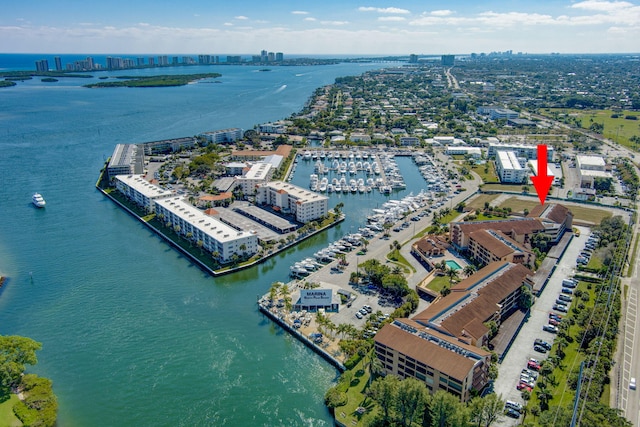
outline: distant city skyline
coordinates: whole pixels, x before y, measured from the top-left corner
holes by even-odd
[[[375,1],[328,0],[321,2],[265,2],[259,1],[209,2],[202,0],[185,0],[174,7],[148,0],[99,2],[88,3],[75,0],[61,0],[54,2],[10,2],[3,5],[0,21],[0,53],[107,53],[134,54],[199,53],[224,54],[258,52],[263,49],[294,54],[356,54],[360,55],[457,54],[511,50],[526,53],[640,53],[640,1],[601,0],[489,1],[434,1],[404,0],[382,3]]]

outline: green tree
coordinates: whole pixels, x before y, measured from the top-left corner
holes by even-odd
[[[429,407],[432,422],[431,423],[431,427],[457,427],[461,424],[456,424],[456,413],[463,410],[462,406],[455,396],[442,390],[438,390],[432,397]]]
[[[396,411],[401,425],[407,427],[412,425],[413,421],[419,414],[423,414],[425,409],[428,392],[425,383],[413,378],[406,378],[400,382],[397,393],[395,404]]]
[[[57,399],[52,389],[52,382],[48,379],[39,377],[33,374],[28,374],[23,377],[19,387],[24,397],[24,399],[16,403],[14,407],[14,411],[16,415],[22,422],[26,426],[41,426],[45,427],[54,426],[56,422],[58,404]]]
[[[16,336],[0,336],[0,384],[5,387],[17,385],[27,365],[35,365],[37,362],[36,351],[42,349],[42,344],[26,337]]]
[[[383,420],[385,423],[389,423],[390,419],[397,397],[400,381],[398,377],[394,375],[388,375],[384,377],[376,379],[369,388],[369,395],[381,408],[383,415]]]

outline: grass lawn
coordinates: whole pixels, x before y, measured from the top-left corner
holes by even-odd
[[[529,212],[530,211],[539,204],[539,201],[517,198],[519,197],[511,197],[499,205],[499,207],[503,208],[507,207],[511,208],[512,212],[517,213],[523,213],[526,208]]]
[[[575,220],[596,224],[600,224],[603,219],[608,218],[612,216],[611,212],[602,209],[585,207],[583,206],[570,206],[569,208],[573,214]]]
[[[450,284],[450,280],[448,276],[443,276],[437,275],[428,283],[427,288],[435,292],[439,293],[445,286],[449,286]]]
[[[471,167],[471,170],[476,173],[480,176],[484,183],[498,183],[500,182],[499,178],[496,173],[494,162],[490,161],[483,165],[475,165]]]
[[[587,265],[587,269],[599,270],[604,266],[600,258],[594,254],[590,259],[588,264]]]
[[[353,379],[346,393],[348,398],[347,404],[343,406],[335,408],[335,419],[348,426],[368,425],[368,422],[374,418],[377,411],[377,405],[370,399],[366,398],[364,393],[367,388],[370,375],[367,369],[364,368],[364,358],[351,370],[354,374]],[[368,409],[362,416],[355,411],[359,407],[364,407]]]
[[[490,204],[495,199],[500,196],[497,194],[480,194],[472,200],[466,203],[466,207],[472,209],[483,209],[487,202]]]
[[[492,191],[523,194],[523,184],[507,184],[493,183],[483,184],[480,191]],[[529,189],[529,194],[535,195],[535,189],[530,185],[528,185]]]
[[[415,268],[410,264],[400,252],[397,249],[390,252],[386,257],[391,260],[401,268],[405,274],[407,273],[416,272]]]
[[[506,218],[493,215],[485,215],[484,213],[480,213],[478,214],[477,214],[475,219],[469,222],[481,221],[494,220],[504,220],[508,218]]]
[[[629,139],[633,136],[640,136],[640,113],[626,110],[620,112],[616,112],[619,118],[612,118],[611,115],[615,113],[610,110],[588,110],[566,109],[545,109],[541,112],[551,118],[555,112],[574,116],[581,122],[582,128],[588,129],[591,123],[600,123],[604,125],[603,136],[630,148],[636,150],[639,148],[630,143]],[[638,118],[637,120],[624,119],[627,116],[634,116]]]
[[[18,402],[18,396],[10,392],[9,399],[1,403],[0,404],[0,425],[10,427],[18,427],[23,425],[21,421],[14,415],[13,408],[14,404]]]

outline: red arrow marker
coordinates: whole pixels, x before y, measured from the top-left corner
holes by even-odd
[[[537,148],[538,175],[530,177],[535,188],[541,203],[544,204],[548,192],[551,187],[554,177],[547,174],[547,145],[538,145]]]

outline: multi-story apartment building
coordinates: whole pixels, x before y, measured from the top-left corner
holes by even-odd
[[[451,288],[451,292],[411,319],[397,319],[391,324],[385,326],[375,335],[375,351],[387,374],[394,374],[403,377],[411,377],[424,381],[431,394],[441,389],[452,393],[462,401],[466,401],[472,396],[472,390],[481,391],[489,382],[488,376],[490,353],[481,349],[488,344],[489,329],[484,323],[491,321],[499,324],[517,309],[523,287],[532,288],[530,277],[533,273],[524,266],[507,262],[493,262]]]
[[[248,171],[242,176],[237,178],[237,182],[241,187],[244,195],[254,195],[258,186],[267,183],[273,174],[274,169],[270,163],[259,162],[252,165]]]
[[[173,196],[173,192],[152,184],[147,181],[140,175],[117,175],[115,178],[116,187],[124,196],[144,209],[148,212],[153,212],[155,209],[155,200]]]
[[[529,169],[523,165],[523,162],[526,166],[526,159],[522,159],[522,164],[516,156],[515,152],[511,151],[498,151],[496,154],[496,169],[501,182],[506,183],[524,183],[527,181],[529,174]]]
[[[536,258],[533,252],[501,232],[489,229],[482,229],[470,233],[469,246],[468,250],[471,257],[481,264],[486,265],[492,262],[499,261],[508,261],[517,264],[523,264],[527,266],[533,266]]]
[[[139,150],[137,145],[131,144],[117,144],[107,166],[107,173],[110,180],[119,175],[141,174],[144,169],[144,157],[143,150]]]
[[[430,393],[442,390],[449,392],[465,403],[470,398],[471,390],[481,390],[487,383],[489,379],[490,353],[477,347],[453,340],[444,334],[429,329],[420,324],[409,319],[396,319],[393,323],[385,325],[375,336],[375,355],[380,361],[386,374],[392,374],[404,378],[415,378],[424,382]]]
[[[236,141],[242,138],[243,134],[242,129],[238,128],[229,128],[220,130],[205,132],[197,136],[205,138],[208,143],[222,144],[227,143],[231,143]]]
[[[325,216],[328,212],[328,197],[310,191],[286,182],[278,181],[273,181],[268,183],[258,186],[256,193],[256,203],[271,206],[285,214],[290,214],[299,222],[306,223]]]
[[[210,253],[216,253],[220,261],[227,262],[232,261],[234,253],[240,257],[244,254],[248,256],[255,254],[259,250],[257,235],[254,231],[239,231],[217,219],[207,215],[199,209],[186,202],[179,197],[155,200],[155,213],[167,225],[171,226],[179,234],[195,242],[201,242],[202,248]]]
[[[537,145],[517,144],[513,144],[494,142],[489,142],[487,156],[489,158],[495,158],[497,153],[500,151],[511,151],[515,153],[516,157],[525,158],[528,160],[537,159]],[[550,162],[553,158],[554,150],[552,146],[547,146],[547,160]]]
[[[478,230],[489,229],[502,232],[502,233],[520,244],[524,245],[529,244],[533,235],[540,232],[544,232],[545,228],[541,221],[536,218],[528,218],[466,222],[452,222],[450,225],[450,235],[451,243],[456,250],[461,251],[469,250],[470,240],[470,233]]]

